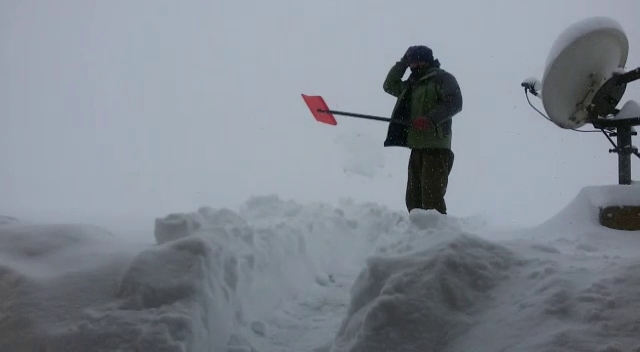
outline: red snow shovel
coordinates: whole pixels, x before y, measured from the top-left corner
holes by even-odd
[[[320,96],[313,96],[301,94],[308,107],[316,120],[322,123],[333,125],[337,125],[337,122],[333,114],[338,115],[348,116],[380,121],[384,121],[402,124],[409,126],[409,122],[401,120],[375,116],[332,110],[329,109],[324,99]]]

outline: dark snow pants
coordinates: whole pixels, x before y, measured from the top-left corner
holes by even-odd
[[[443,214],[447,213],[446,203],[444,198],[446,193],[449,175],[453,167],[454,153],[448,149],[412,149],[409,160],[407,185],[406,192],[406,205],[409,212],[415,208],[419,208],[427,210],[434,209]]]

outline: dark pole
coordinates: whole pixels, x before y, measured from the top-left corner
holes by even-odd
[[[637,134],[633,130],[633,126],[640,125],[640,117],[635,117],[633,118],[609,119],[598,119],[592,123],[594,127],[600,129],[611,128],[615,128],[615,135],[617,138],[617,145],[607,136],[615,148],[610,150],[610,152],[614,152],[618,154],[619,182],[620,185],[631,185],[631,154],[638,153],[632,144],[632,136]]]
[[[334,110],[329,110],[317,109],[318,112],[323,113],[355,117],[373,120],[381,121],[385,121],[393,123],[397,123],[409,126],[412,125],[408,122],[403,120],[393,119],[389,118],[363,114],[347,112],[340,111]]]
[[[632,126],[619,126],[617,129],[617,139],[619,163],[619,184],[624,185],[631,185],[631,168],[632,140]]]

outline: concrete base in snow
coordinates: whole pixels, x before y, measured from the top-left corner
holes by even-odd
[[[612,229],[630,231],[636,231],[640,230],[640,206],[610,206],[601,208],[599,217],[601,225]]]

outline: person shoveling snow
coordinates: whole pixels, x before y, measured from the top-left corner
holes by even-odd
[[[403,121],[411,121],[410,126],[399,124],[390,124],[384,147],[397,146],[411,148],[411,153],[409,161],[406,194],[406,205],[409,212],[413,209],[434,209],[443,214],[447,213],[445,198],[449,175],[453,166],[454,154],[451,148],[452,117],[462,110],[462,94],[455,76],[440,68],[439,60],[434,58],[432,50],[425,46],[411,46],[402,57],[390,70],[384,82],[383,88],[386,93],[398,98],[391,117]],[[402,77],[409,66],[412,74],[403,82]]]
[[[405,199],[407,210],[419,209],[428,210],[434,209],[443,214],[447,213],[445,198],[449,176],[453,166],[454,154],[451,148],[452,134],[452,118],[462,110],[463,100],[460,87],[454,75],[441,68],[439,60],[434,58],[432,50],[424,45],[410,46],[403,56],[389,71],[383,85],[384,91],[397,98],[391,118],[381,117],[330,110],[321,96],[301,95],[317,121],[332,125],[338,124],[333,114],[349,116],[389,122],[387,136],[384,142],[385,147],[405,147],[411,150],[409,161]],[[401,80],[407,68],[411,68],[411,73],[407,80]]]

